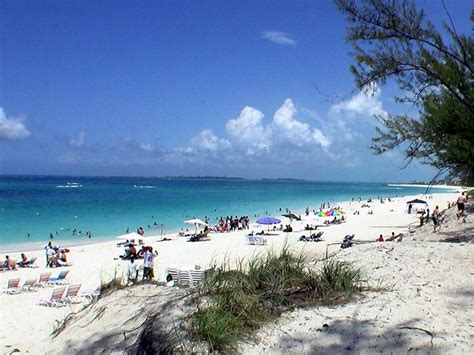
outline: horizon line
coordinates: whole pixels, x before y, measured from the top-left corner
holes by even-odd
[[[0,178],[3,177],[59,177],[82,178],[141,178],[170,179],[206,179],[239,180],[255,181],[256,180],[285,180],[289,181],[312,182],[335,183],[370,183],[394,184],[427,185],[438,185],[442,183],[431,184],[427,181],[419,181],[403,182],[399,181],[395,182],[380,181],[376,182],[362,181],[351,181],[319,180],[313,180],[301,178],[280,177],[270,178],[272,177],[250,178],[231,176],[203,175],[165,175],[161,176],[151,175],[147,176],[131,175],[77,175],[45,174],[0,174]],[[457,185],[456,183],[450,182],[449,185]]]

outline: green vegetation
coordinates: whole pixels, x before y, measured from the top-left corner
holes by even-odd
[[[218,267],[213,267],[207,275],[195,298],[199,309],[190,318],[191,331],[194,338],[208,342],[211,351],[236,351],[238,340],[251,338],[255,330],[265,323],[280,316],[282,312],[288,311],[296,308],[314,306],[320,304],[334,304],[350,300],[364,289],[361,271],[350,263],[341,261],[326,261],[311,268],[309,259],[303,254],[293,254],[286,245],[279,254],[269,251],[265,254],[252,257],[247,263],[240,261],[235,269],[231,269],[229,261]]]
[[[438,31],[434,25],[427,19],[423,10],[418,10],[412,0],[335,0],[337,6],[346,16],[347,24],[347,38],[354,48],[352,55],[355,61],[351,68],[359,88],[369,87],[375,83],[383,85],[389,80],[393,80],[404,94],[396,100],[410,103],[419,109],[419,117],[412,118],[407,115],[381,115],[377,116],[383,128],[377,128],[378,136],[372,139],[372,148],[377,155],[400,147],[404,149],[408,165],[415,158],[438,169],[438,173],[434,180],[448,173],[448,177],[458,179],[471,186],[474,182],[474,43],[472,35],[459,34],[444,3],[445,17],[449,22],[443,24],[443,32]],[[474,11],[471,11],[471,21],[474,21]]]

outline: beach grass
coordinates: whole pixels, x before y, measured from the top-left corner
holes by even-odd
[[[213,267],[206,276],[195,298],[198,310],[190,316],[190,325],[191,333],[195,339],[207,342],[211,351],[237,351],[238,341],[252,338],[258,328],[279,316],[286,311],[323,304],[333,304],[348,301],[363,290],[364,281],[361,270],[351,263],[342,261],[326,261],[314,264],[304,253],[294,253],[286,244],[280,252],[268,251],[263,254],[253,256],[245,263],[242,259],[232,270],[229,261]]]

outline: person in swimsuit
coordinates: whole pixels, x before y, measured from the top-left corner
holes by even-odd
[[[466,204],[468,200],[467,197],[463,191],[461,195],[461,196],[458,197],[457,202],[458,211],[457,216],[458,219],[463,216],[464,216],[465,202]]]

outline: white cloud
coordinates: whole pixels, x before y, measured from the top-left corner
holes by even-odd
[[[248,147],[248,155],[252,155],[259,151],[267,150],[271,144],[271,130],[263,125],[263,120],[264,114],[260,111],[252,107],[246,106],[242,110],[238,118],[228,120],[225,127],[228,134],[237,142],[241,145]]]
[[[349,100],[344,101],[339,103],[332,106],[331,112],[339,114],[344,112],[362,115],[367,115],[371,116],[378,115],[385,115],[386,113],[382,106],[382,102],[380,101],[381,91],[377,84],[374,82],[367,86],[356,95]]]
[[[297,120],[293,117],[296,115],[297,111],[291,99],[287,98],[283,104],[276,112],[273,119],[273,128],[276,133],[274,133],[276,137],[287,141],[295,145],[300,147],[306,144],[318,144],[324,148],[328,148],[332,141],[327,137],[318,129],[311,130],[309,124]]]
[[[5,113],[3,107],[0,107],[0,140],[19,140],[27,138],[31,135],[30,131],[24,126],[23,121],[24,119],[20,117],[11,117],[7,118]]]
[[[142,151],[149,152],[153,152],[154,150],[154,145],[150,143],[141,143],[140,142],[139,147]]]
[[[249,106],[244,107],[238,117],[228,120],[224,127],[230,139],[220,138],[209,129],[204,130],[192,138],[187,146],[178,147],[166,156],[176,165],[181,161],[191,162],[199,164],[205,162],[210,158],[218,158],[219,164],[231,161],[238,165],[244,162],[249,163],[249,159],[256,162],[253,158],[263,156],[267,157],[266,163],[272,164],[289,163],[289,161],[301,161],[322,149],[331,157],[328,150],[332,142],[330,138],[318,128],[311,127],[308,123],[300,121],[295,118],[297,111],[291,99],[287,99],[276,112],[272,121],[267,124],[264,123],[264,114],[260,111]]]
[[[74,137],[70,139],[69,144],[74,147],[79,148],[84,146],[85,133],[84,131],[80,131],[77,137]]]
[[[292,46],[296,46],[297,42],[288,34],[284,32],[274,31],[265,31],[261,33],[261,38],[265,39],[277,44],[281,45]]]
[[[194,151],[195,150],[212,152],[216,152],[220,150],[224,150],[230,148],[231,146],[230,142],[225,139],[219,138],[209,129],[205,129],[199,134],[191,139],[191,145],[187,148],[188,152]]]

